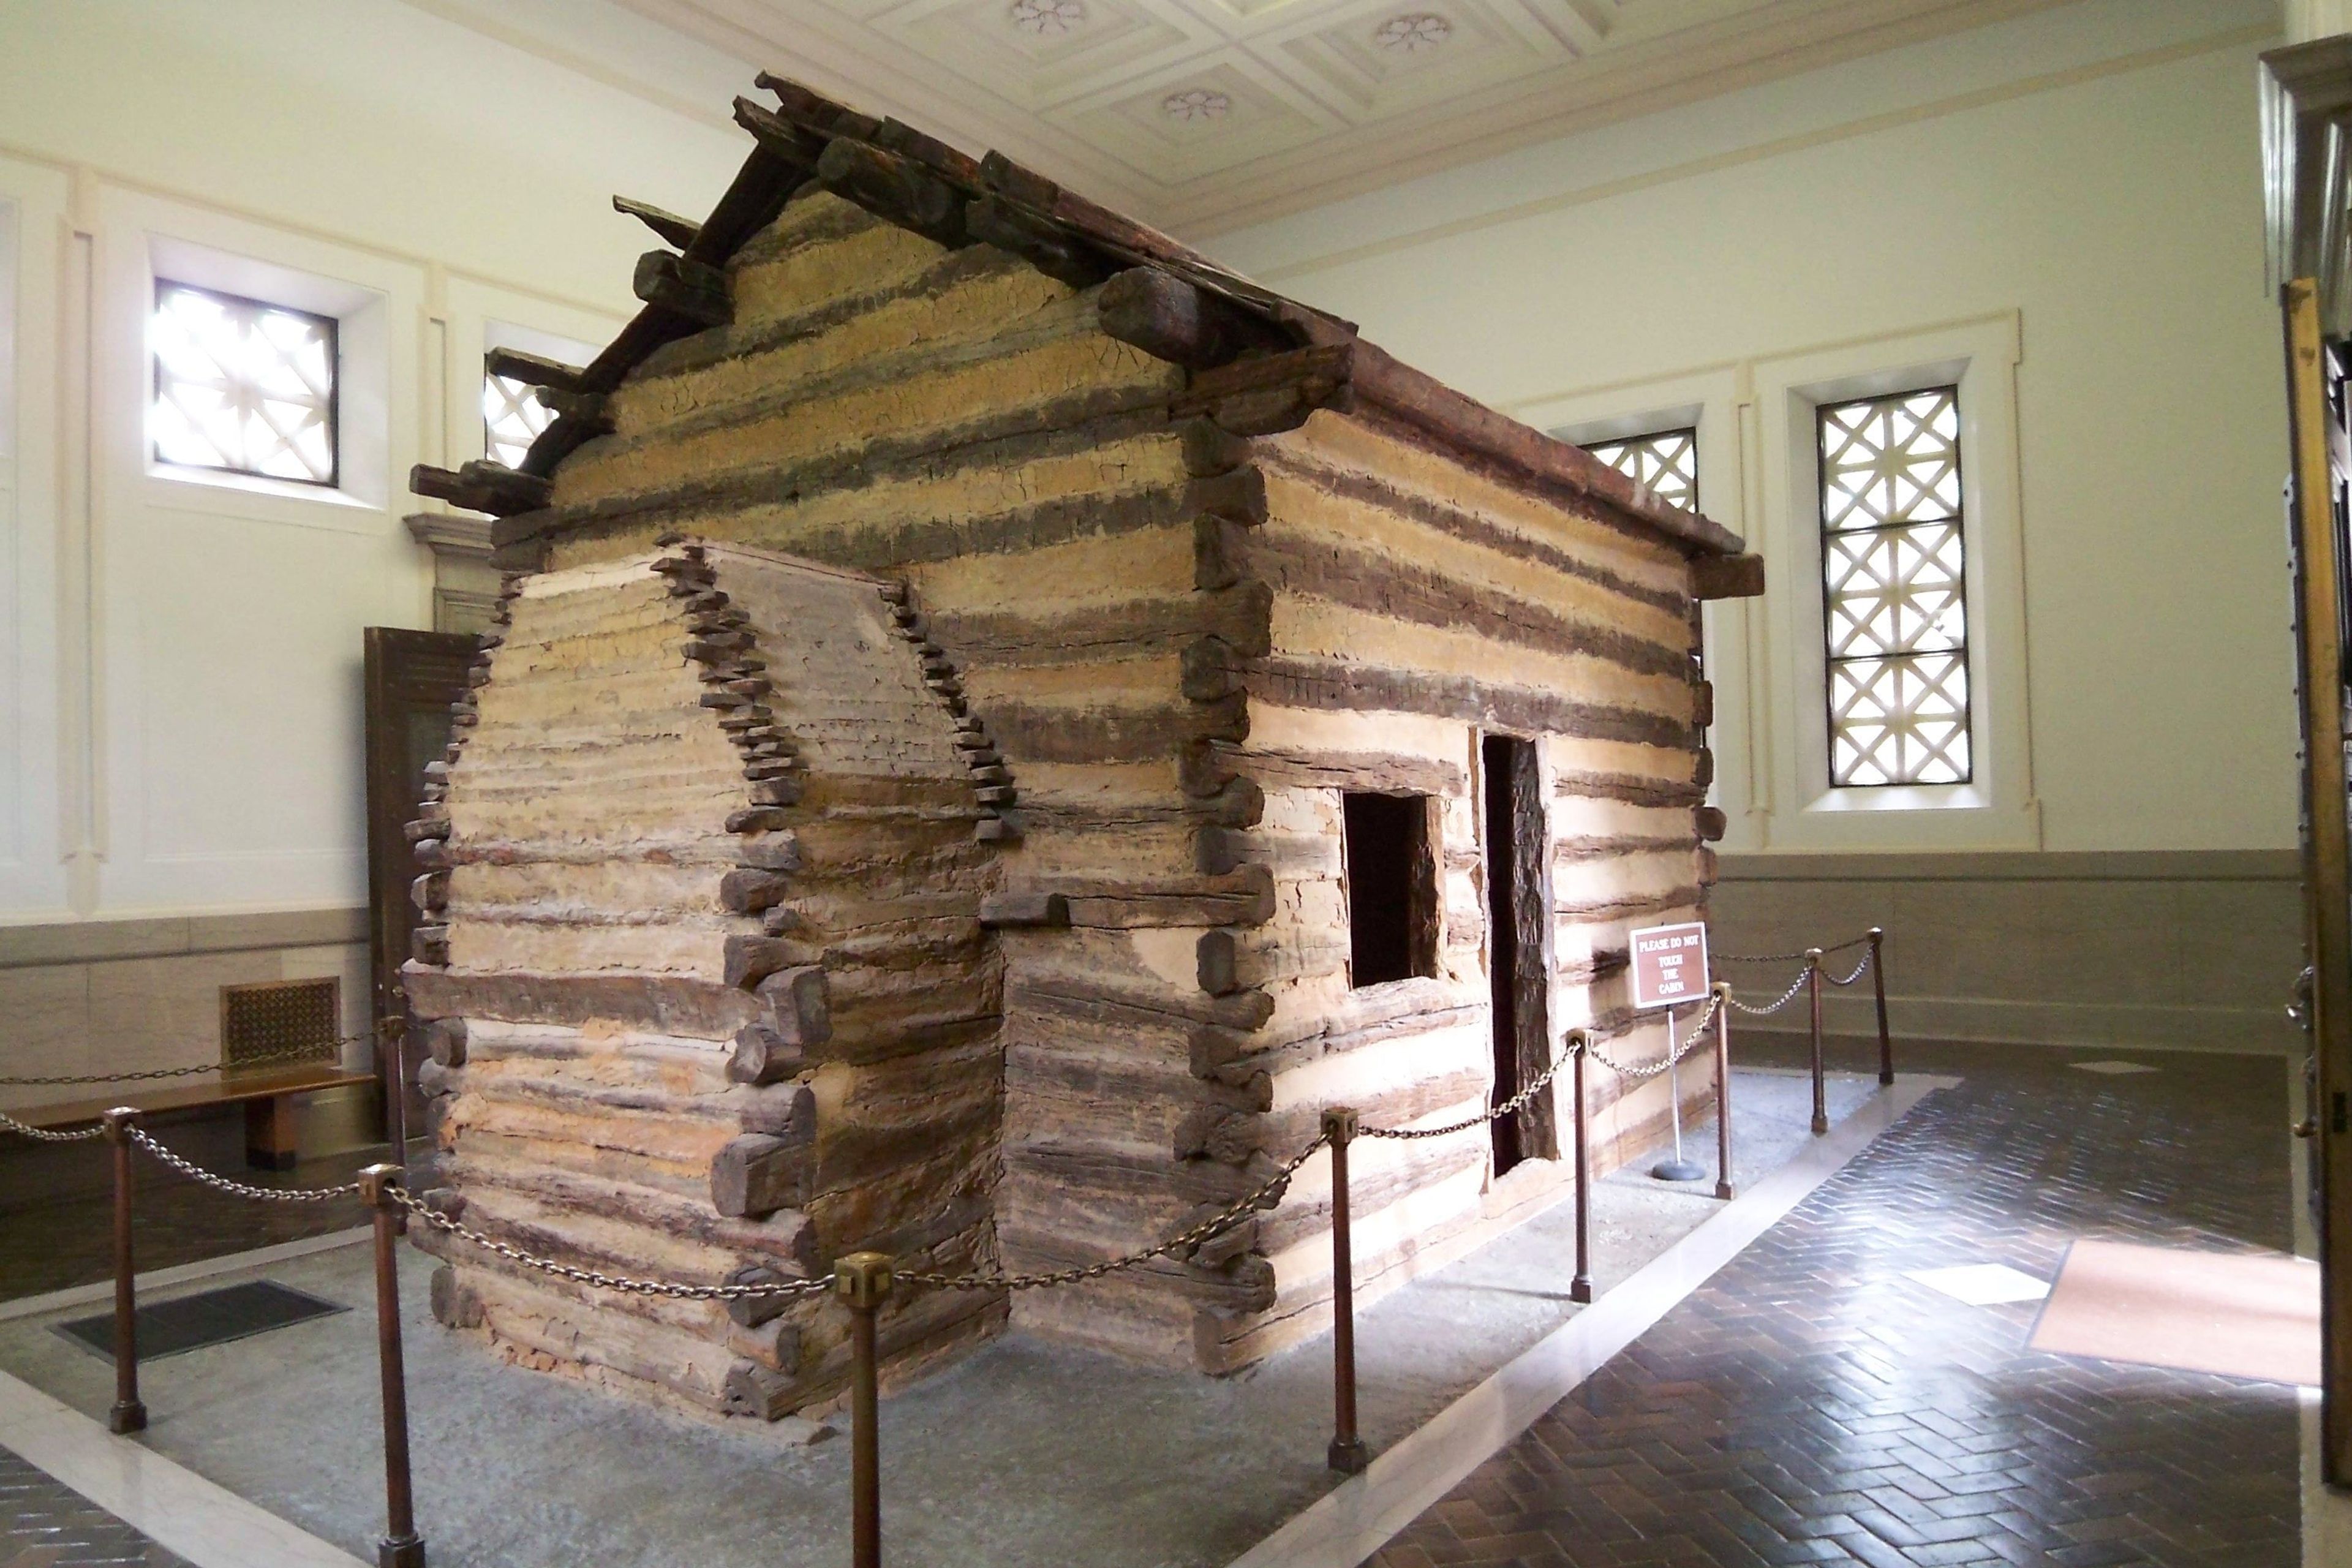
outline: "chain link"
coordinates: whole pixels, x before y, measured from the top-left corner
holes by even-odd
[[[402,1186],[389,1186],[387,1194],[394,1204],[431,1227],[463,1239],[479,1248],[530,1269],[603,1289],[665,1299],[724,1301],[780,1297],[802,1297],[825,1293],[834,1288],[832,1278],[713,1285],[691,1285],[605,1274],[533,1255],[466,1226],[433,1208]]]
[[[163,1079],[212,1073],[227,1073],[279,1061],[304,1059],[328,1059],[323,1054],[329,1042],[272,1051],[231,1063],[218,1062],[185,1067],[108,1074],[36,1077],[0,1077],[0,1087],[50,1087]],[[372,1036],[341,1036],[331,1043],[336,1047],[368,1041]]]
[[[1759,1016],[1774,1014],[1790,1005],[1805,987],[1807,983],[1807,973],[1801,972],[1780,996],[1772,1003],[1759,1006],[1752,1005],[1740,1001],[1735,996],[1731,998],[1731,1005],[1741,1013]]]
[[[1713,1023],[1719,1010],[1723,993],[1711,993],[1708,1004],[1679,1043],[1673,1038],[1673,1019],[1669,1014],[1669,1052],[1657,1062],[1638,1067],[1629,1067],[1615,1060],[1597,1046],[1588,1042],[1587,1049],[1595,1060],[1622,1077],[1638,1080],[1647,1079],[1663,1074],[1687,1056]]]
[[[76,1131],[54,1131],[40,1129],[19,1121],[0,1111],[0,1128],[35,1141],[48,1142],[68,1142],[84,1141],[103,1136],[103,1127],[95,1125]]]
[[[1715,954],[1715,962],[1729,963],[1771,963],[1804,961],[1810,954],[1807,950],[1784,953],[1748,955]],[[1866,933],[1831,946],[1825,946],[1817,950],[1824,955],[1840,952],[1869,943],[1870,936]]]
[[[898,1271],[894,1278],[908,1283],[949,1289],[1024,1289],[1083,1282],[1134,1268],[1150,1260],[1197,1247],[1234,1226],[1260,1209],[1278,1204],[1293,1175],[1329,1142],[1328,1135],[1320,1133],[1272,1177],[1213,1216],[1147,1249],[1079,1268],[1027,1275],[945,1275],[924,1272]]]
[[[234,1181],[194,1164],[157,1141],[142,1128],[133,1125],[128,1130],[131,1139],[166,1166],[204,1185],[241,1197],[278,1203],[320,1203],[358,1195],[361,1184],[356,1182],[323,1188],[294,1187],[268,1189]]]
[[[1860,980],[1870,968],[1873,961],[1872,954],[1865,952],[1861,961],[1850,973],[1842,978],[1823,973],[1823,977],[1832,986],[1843,987],[1851,986]]]
[[[1507,1100],[1484,1112],[1450,1124],[1427,1128],[1392,1129],[1360,1127],[1358,1133],[1362,1136],[1402,1141],[1435,1138],[1467,1131],[1516,1113],[1540,1093],[1580,1050],[1590,1050],[1589,1043],[1580,1045],[1572,1040],[1568,1047],[1535,1080]]]

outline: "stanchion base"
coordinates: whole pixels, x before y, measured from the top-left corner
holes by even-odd
[[[1579,1275],[1573,1279],[1570,1287],[1570,1298],[1574,1303],[1590,1304],[1594,1299],[1593,1284],[1590,1277]]]
[[[109,1431],[116,1435],[127,1435],[147,1429],[148,1415],[142,1401],[117,1402],[110,1408],[108,1419]]]
[[[1708,1173],[1696,1163],[1668,1158],[1654,1165],[1649,1173],[1653,1178],[1663,1182],[1678,1183],[1696,1181],[1703,1178]]]
[[[1895,1080],[1894,1073],[1890,1070],[1883,1072],[1879,1075],[1878,1081],[1883,1087],[1892,1087]]]
[[[387,1538],[380,1539],[377,1557],[378,1568],[427,1568],[425,1544],[421,1539],[414,1534],[396,1540]]]
[[[1715,1196],[1720,1200],[1731,1200],[1735,1195],[1733,1184],[1727,1182],[1717,1181],[1715,1190]]]
[[[1826,1117],[1817,1117],[1812,1120],[1811,1131],[1814,1137],[1825,1136],[1830,1130],[1830,1124]]]
[[[1328,1446],[1327,1459],[1328,1468],[1338,1472],[1349,1475],[1360,1474],[1368,1468],[1370,1457],[1368,1447],[1360,1437],[1339,1438],[1335,1437]]]

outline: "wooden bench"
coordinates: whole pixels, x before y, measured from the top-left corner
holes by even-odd
[[[322,1061],[279,1068],[245,1070],[224,1069],[218,1080],[196,1082],[179,1080],[122,1085],[107,1096],[10,1111],[18,1121],[48,1131],[97,1121],[107,1110],[128,1105],[150,1112],[233,1104],[244,1105],[247,1164],[255,1169],[284,1172],[294,1169],[298,1160],[295,1106],[299,1097],[327,1089],[375,1084],[373,1074],[351,1072],[337,1062]]]

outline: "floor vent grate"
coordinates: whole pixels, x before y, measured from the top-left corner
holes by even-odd
[[[135,1327],[140,1361],[144,1362],[241,1339],[350,1310],[296,1289],[264,1280],[239,1284],[137,1308]],[[113,1321],[110,1313],[58,1323],[56,1331],[111,1362],[113,1353]]]

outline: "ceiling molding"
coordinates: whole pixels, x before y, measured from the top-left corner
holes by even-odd
[[[714,60],[791,77],[878,114],[894,114],[974,151],[993,148],[1099,200],[1168,228],[1200,236],[1235,228],[1526,145],[2069,3],[2065,0],[613,0],[632,28],[667,33],[691,68],[524,22],[494,20],[478,0],[409,2],[617,86],[700,120],[724,115],[724,103],[686,105],[680,89],[709,79]]]

